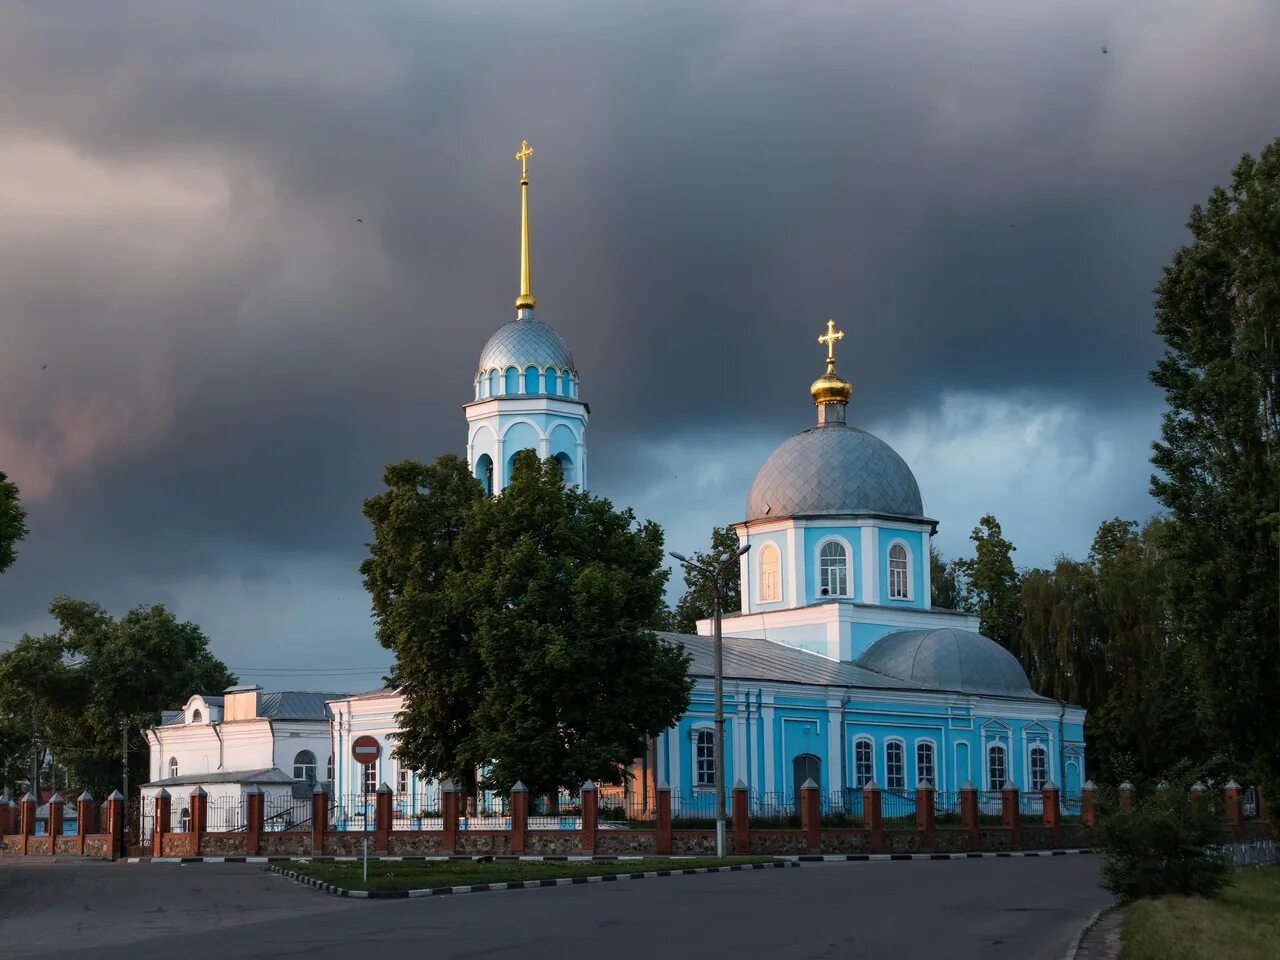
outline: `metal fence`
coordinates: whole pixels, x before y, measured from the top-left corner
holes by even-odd
[[[372,831],[376,823],[376,794],[347,794],[336,797],[329,810],[331,820],[328,826],[337,831]]]
[[[1280,846],[1274,838],[1249,842],[1239,842],[1220,845],[1214,849],[1226,859],[1234,870],[1242,870],[1250,867],[1270,865],[1280,862]]]
[[[1254,819],[1258,818],[1259,812],[1258,791],[1258,787],[1249,787],[1241,790],[1241,810],[1243,819]]]
[[[443,829],[443,823],[440,806],[440,795],[438,790],[425,790],[421,793],[395,793],[392,798],[392,829],[413,831],[438,830]]]
[[[887,828],[914,828],[916,824],[916,801],[914,792],[884,790],[881,795],[882,824]]]
[[[263,812],[263,831],[268,832],[278,832],[305,829],[309,828],[312,820],[313,802],[311,797],[299,798],[288,795],[269,795],[264,797]]]
[[[607,829],[620,829],[630,827],[651,827],[656,819],[656,811],[653,798],[639,795],[613,795],[600,797],[598,804],[598,826]]]
[[[239,796],[217,796],[208,799],[206,809],[206,829],[210,832],[232,832],[243,831],[246,826],[245,806],[243,798]]]

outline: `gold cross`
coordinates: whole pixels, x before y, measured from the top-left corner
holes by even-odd
[[[514,159],[521,161],[522,171],[522,180],[527,180],[527,159],[533,156],[534,152],[526,140],[522,140],[520,150],[514,154]]]
[[[827,325],[827,331],[825,335],[819,335],[818,342],[827,346],[828,350],[827,360],[829,364],[834,362],[834,347],[836,342],[844,338],[844,331],[836,331],[834,320],[828,318]]]

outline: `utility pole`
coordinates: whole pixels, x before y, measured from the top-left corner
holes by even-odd
[[[128,737],[129,725],[127,720],[122,722],[122,770],[123,794],[127,811],[128,808],[129,794],[128,746]]]
[[[716,856],[723,859],[726,855],[726,830],[724,772],[723,640],[722,636],[723,576],[749,549],[749,544],[743,546],[723,562],[711,566],[695,563],[677,552],[670,555],[686,566],[703,574],[712,587],[714,620],[714,733],[713,744],[714,766],[714,787],[716,795]]]

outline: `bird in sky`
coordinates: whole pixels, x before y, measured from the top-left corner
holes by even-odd
[[[1101,53],[1103,54],[1107,54],[1108,52],[1108,48],[1105,44],[1101,48]]]

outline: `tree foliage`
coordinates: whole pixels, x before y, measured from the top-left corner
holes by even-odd
[[[674,631],[694,635],[697,631],[697,621],[714,615],[714,587],[709,578],[699,570],[684,566],[685,593],[678,602],[674,612]],[[740,549],[739,537],[730,526],[713,528],[709,550],[695,552],[690,559],[696,564],[716,569]],[[741,609],[740,567],[732,566],[725,572],[723,580],[724,600],[724,612],[732,612]]]
[[[1004,537],[998,520],[993,515],[984,515],[969,537],[975,545],[975,557],[957,560],[957,568],[963,583],[963,608],[979,614],[982,633],[1020,657],[1020,577],[1011,557],[1016,548]]]
[[[33,723],[37,741],[67,772],[71,785],[101,795],[120,784],[122,724],[128,723],[134,732],[130,745],[130,768],[146,770],[146,755],[136,731],[158,721],[160,710],[180,707],[192,694],[222,691],[236,679],[208,649],[208,640],[196,624],[179,621],[162,605],[136,607],[116,621],[99,604],[63,597],[54,601],[49,610],[59,624],[58,632],[37,637],[24,635],[12,650],[0,655],[0,716],[7,716],[11,735],[4,741],[26,739],[25,762],[29,764]],[[23,758],[5,755],[5,777],[11,784],[26,777]]]
[[[931,590],[931,607],[953,610],[963,609],[962,590],[958,562],[954,560],[947,562],[935,545],[930,544]]]
[[[380,641],[396,653],[392,679],[405,695],[397,757],[417,770],[469,784],[477,767],[484,767],[486,785],[508,790],[518,779],[537,794],[585,782],[622,783],[629,763],[643,753],[647,739],[673,724],[686,707],[690,688],[684,651],[662,642],[650,629],[662,621],[664,581],[661,528],[565,484],[558,465],[525,451],[516,458],[510,483],[499,497],[486,497],[458,457],[443,457],[430,466],[406,462],[387,469],[387,490],[364,505],[375,534],[362,569],[373,603]]]
[[[4,472],[0,471],[0,574],[10,567],[16,559],[16,546],[27,535],[26,514],[21,502],[17,486],[9,480]]]
[[[1156,290],[1156,330],[1167,348],[1150,377],[1163,390],[1168,407],[1152,461],[1159,473],[1152,478],[1151,491],[1170,511],[1169,566],[1172,630],[1187,641],[1200,681],[1206,720],[1239,757],[1256,758],[1274,781],[1280,781],[1280,530],[1277,520],[1280,480],[1277,442],[1280,437],[1280,356],[1276,342],[1280,334],[1280,142],[1278,138],[1256,159],[1246,155],[1236,167],[1230,188],[1214,188],[1205,206],[1194,205],[1188,224],[1193,241],[1176,252]]]

